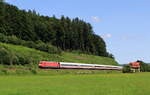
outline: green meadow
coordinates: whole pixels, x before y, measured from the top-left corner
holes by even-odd
[[[0,95],[149,95],[150,93],[150,73],[138,73],[128,74],[116,73],[112,73],[110,74],[81,74],[75,75],[71,74],[57,75],[6,75],[1,75],[0,78]]]

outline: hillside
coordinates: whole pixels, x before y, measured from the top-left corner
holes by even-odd
[[[17,7],[13,5],[0,1],[0,33],[1,33],[7,36],[12,36],[17,37],[18,40],[31,41],[34,45],[38,41],[47,44],[52,45],[64,51],[79,51],[85,54],[90,54],[100,56],[109,57],[113,58],[113,55],[107,52],[106,47],[105,41],[98,35],[94,32],[91,24],[82,20],[78,18],[74,18],[72,19],[68,17],[63,16],[60,18],[56,18],[55,16],[51,17],[47,16],[43,16],[43,15],[38,13],[34,10],[21,10]],[[9,43],[11,42],[6,42]]]
[[[94,32],[91,24],[82,20],[78,18],[71,18],[63,16],[59,18],[46,16],[44,16],[38,13],[34,10],[22,10],[15,6],[7,3],[2,0],[0,0],[0,55],[0,64],[15,65],[37,64],[40,60],[71,62],[85,63],[96,64],[108,64],[117,65],[117,62],[113,59],[114,57],[111,53],[107,52],[105,42],[102,37],[101,37]]]
[[[22,61],[23,57],[25,61],[26,62],[24,63],[26,64],[30,64],[28,63],[38,64],[39,61],[44,60],[55,61],[72,62],[88,63],[95,64],[103,64],[107,65],[105,64],[117,65],[116,61],[115,60],[110,58],[97,56],[82,54],[72,53],[64,52],[60,55],[56,54],[49,54],[45,52],[44,52],[34,49],[21,46],[14,45],[10,44],[0,43],[0,49],[5,48],[9,51],[11,52],[7,54],[10,56],[13,54],[13,56],[17,56],[12,59],[13,58],[11,58],[14,62],[18,61],[18,64],[24,64],[22,63],[21,62],[24,62],[24,61]],[[4,57],[4,55],[2,55],[2,52],[0,56],[0,57]],[[1,59],[3,58],[0,58],[0,60]],[[20,59],[21,61],[20,63]]]

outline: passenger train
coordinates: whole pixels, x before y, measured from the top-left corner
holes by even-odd
[[[48,69],[80,69],[95,70],[121,70],[122,68],[122,66],[118,66],[108,65],[104,65],[92,64],[88,64],[76,63],[62,62],[56,62],[44,61],[40,61],[39,66],[39,68]]]

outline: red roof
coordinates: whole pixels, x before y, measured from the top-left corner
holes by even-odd
[[[129,63],[132,68],[139,68],[140,66],[140,62],[133,62]]]

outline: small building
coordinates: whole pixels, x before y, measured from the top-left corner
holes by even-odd
[[[136,72],[136,71],[140,72],[140,62],[131,62],[129,63],[131,70],[131,71]]]

